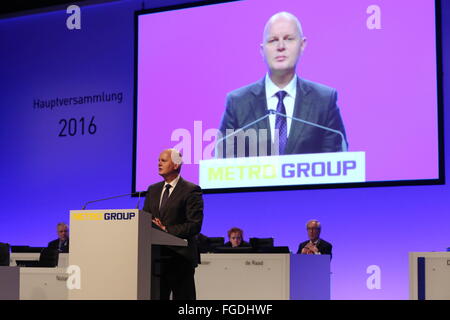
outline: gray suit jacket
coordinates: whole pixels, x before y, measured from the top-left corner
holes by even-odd
[[[337,104],[337,94],[336,90],[321,84],[298,78],[297,85],[297,90],[293,115],[295,117],[340,131],[345,135],[345,130]],[[226,109],[223,115],[220,127],[221,135],[226,136],[226,129],[238,129],[267,114],[267,106],[264,79],[231,92],[227,96]],[[286,147],[285,154],[293,154],[335,152],[341,151],[341,137],[337,134],[292,120]],[[257,130],[262,129],[267,129],[267,138],[258,136],[258,155],[265,155],[260,148],[267,147],[267,155],[272,155],[271,139],[269,119],[267,118],[250,127]],[[245,145],[245,156],[254,156],[249,153],[249,146]],[[233,156],[237,156],[237,148],[235,144]],[[227,152],[225,143],[223,143],[223,153]]]

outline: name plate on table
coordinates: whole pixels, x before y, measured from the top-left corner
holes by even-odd
[[[273,186],[323,184],[365,182],[365,152],[337,152],[333,153],[303,154],[259,157],[251,157],[216,159],[201,160],[199,167],[199,182],[201,187],[205,189],[230,188]]]

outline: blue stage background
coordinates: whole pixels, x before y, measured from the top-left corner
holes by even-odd
[[[131,192],[133,139],[134,23],[134,11],[146,8],[182,3],[181,1],[133,1],[129,0],[82,7],[82,30],[68,30],[66,26],[67,13],[63,10],[0,20],[0,83],[1,199],[0,240],[15,245],[25,244],[43,246],[56,237],[55,226],[58,221],[69,221],[69,209],[79,209],[85,201]],[[287,245],[294,253],[301,241],[306,240],[305,222],[314,217],[323,223],[322,237],[334,244],[332,267],[332,299],[408,299],[408,251],[443,251],[450,246],[449,184],[439,186],[375,187],[352,189],[309,190],[205,195],[205,218],[202,233],[209,236],[225,236],[228,228],[238,226],[244,229],[246,237],[275,237],[275,245]],[[443,66],[444,76],[444,121],[445,141],[449,140],[449,114],[446,110],[450,105],[450,1],[442,1]],[[122,102],[116,101],[40,109],[33,107],[35,101],[103,94],[122,93]],[[366,285],[367,269],[372,264],[381,268],[381,289],[369,290]],[[125,198],[91,205],[90,208],[114,208],[135,207],[137,199]],[[77,135],[59,137],[62,119],[76,119],[78,126]],[[95,135],[86,131],[93,116],[96,129]],[[85,118],[86,130],[84,136],[80,132],[80,118]],[[446,160],[450,158],[450,149],[445,147]],[[156,163],[149,163],[149,170],[156,170]]]

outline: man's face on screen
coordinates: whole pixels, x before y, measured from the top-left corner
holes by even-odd
[[[300,56],[303,51],[305,43],[300,34],[299,28],[294,20],[287,17],[278,17],[268,25],[268,27],[265,33],[264,42],[262,45],[262,53],[265,61],[271,73],[278,73],[295,72],[296,65]]]

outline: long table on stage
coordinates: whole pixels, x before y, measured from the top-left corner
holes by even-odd
[[[272,254],[228,254],[201,254],[201,263],[196,271],[196,286],[198,299],[207,300],[211,299],[224,300],[232,299],[239,300],[330,300],[330,256],[322,255]]]
[[[201,254],[201,263],[196,270],[195,277],[198,300],[230,300],[275,300],[330,299],[330,265],[329,256],[323,256],[283,254],[249,254],[245,253],[235,254]],[[69,254],[60,254],[58,268],[20,268],[20,300],[64,300],[68,299],[68,290],[66,285],[68,261]],[[39,253],[11,253],[11,266],[16,266],[15,260],[39,260]]]
[[[58,267],[54,268],[21,267],[17,267],[19,279],[18,283],[19,299],[22,300],[68,300],[68,291],[66,283],[68,276],[66,270],[68,266],[69,254],[60,252],[58,262]],[[12,253],[10,256],[10,266],[13,267],[17,265],[17,261],[38,261],[40,253]]]
[[[409,252],[409,280],[410,285],[409,298],[412,300],[450,300],[450,252]]]

